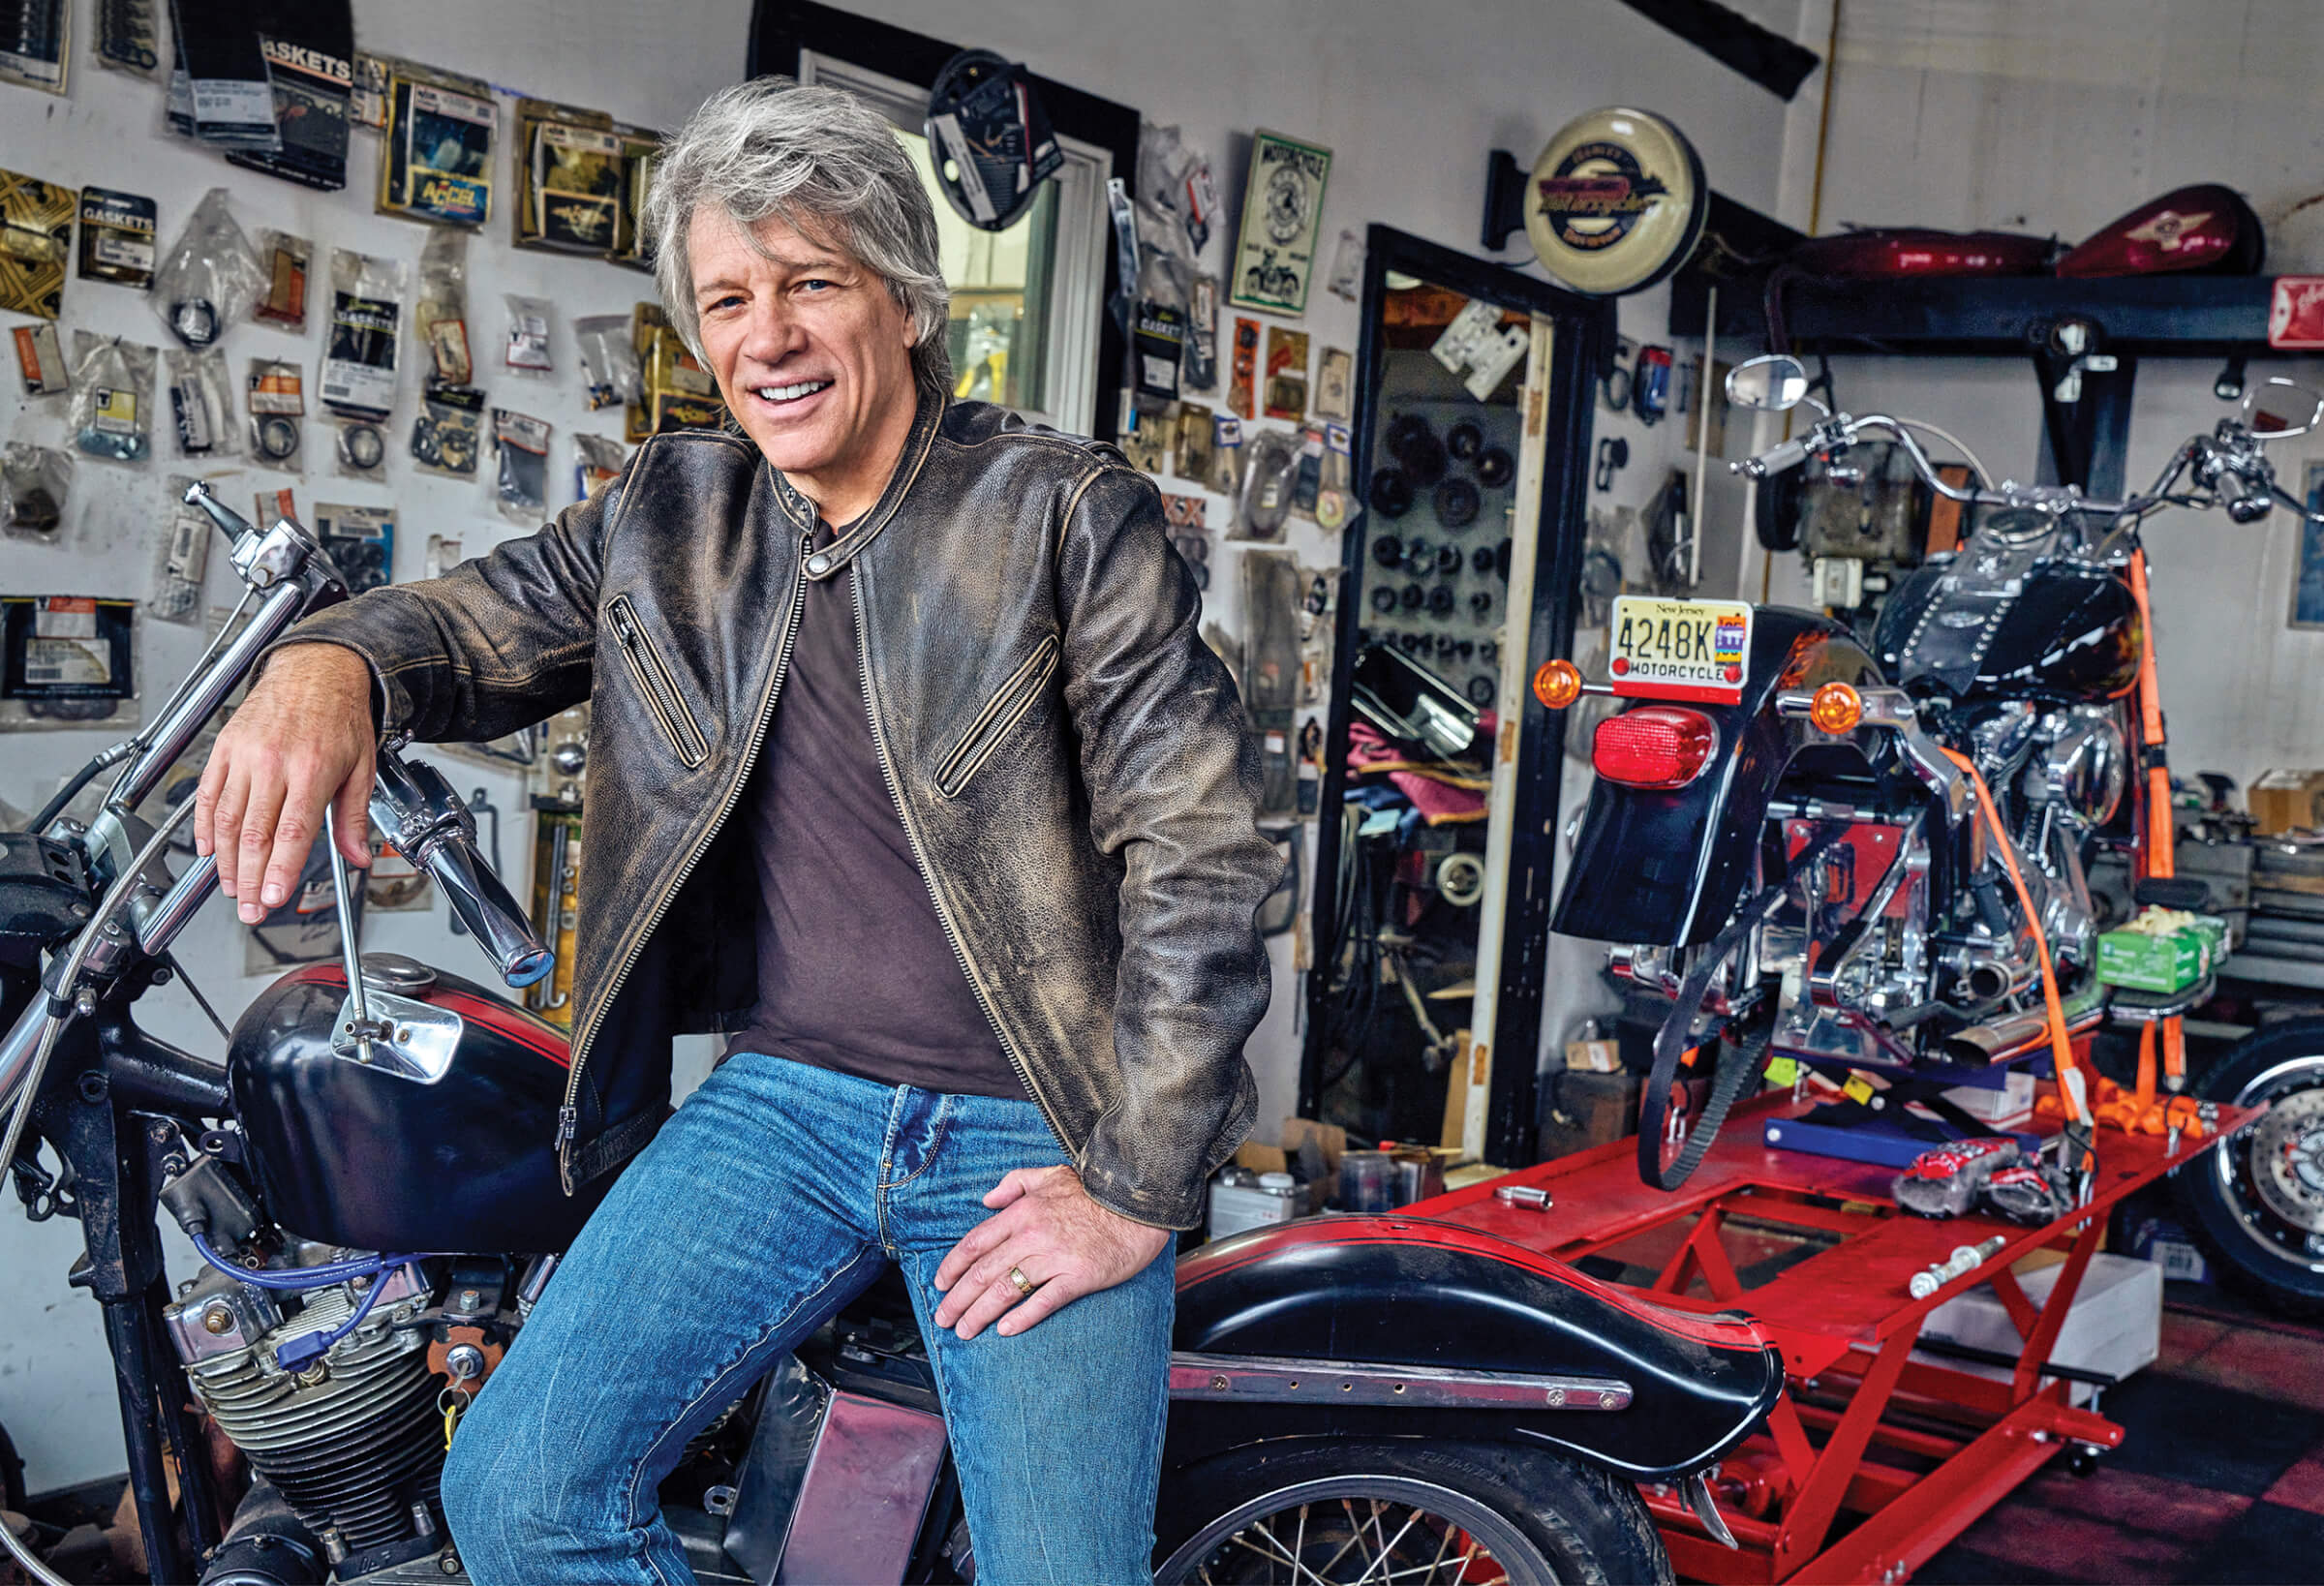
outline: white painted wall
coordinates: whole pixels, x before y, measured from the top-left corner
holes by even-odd
[[[940,37],[997,48],[1053,76],[1175,123],[1216,163],[1232,227],[1251,128],[1262,125],[1327,144],[1337,154],[1322,217],[1326,241],[1377,220],[1475,254],[1486,150],[1505,146],[1526,162],[1560,123],[1594,106],[1629,101],[1670,112],[1690,131],[1719,189],[1759,208],[1775,203],[1786,122],[1782,104],[1612,0],[1463,0],[1423,13],[1383,0],[1324,10],[1293,0],[1216,0],[1090,11],[1053,0],[1013,0],[973,8],[929,0],[865,0],[865,14]],[[743,72],[748,0],[684,0],[645,7],[615,0],[502,0],[488,8],[438,0],[355,0],[358,44],[487,76],[505,89],[606,108],[627,120],[672,126],[708,91]],[[415,261],[424,232],[368,212],[374,139],[356,134],[348,194],[319,195],[247,172],[162,136],[158,90],[96,69],[81,40],[68,99],[0,89],[0,163],[70,185],[93,183],[157,196],[166,242],[208,185],[229,185],[239,220]],[[93,1308],[62,1286],[77,1231],[58,1223],[36,1229],[0,1207],[0,1415],[26,1454],[35,1490],[89,1479],[120,1467],[116,1418]],[[143,595],[167,462],[130,471],[82,465],[64,549],[49,553],[0,540],[0,588]],[[472,332],[497,336],[499,292],[553,296],[566,314],[621,311],[648,290],[644,278],[607,266],[512,251],[500,220],[471,246]],[[399,456],[385,490],[332,479],[312,463],[326,436],[312,423],[298,501],[391,502],[400,508],[397,576],[416,577],[427,534],[459,531],[472,552],[509,533],[474,489],[416,475]],[[1298,1072],[1300,987],[1279,937],[1275,1003],[1250,1049],[1261,1082],[1263,1129],[1292,1111]],[[13,739],[0,762],[0,798],[33,806],[104,736],[76,733]],[[192,971],[229,1017],[264,984],[239,976],[241,946],[230,917],[218,907],[186,954]],[[137,293],[76,280],[68,284],[64,322],[159,343],[161,327]],[[1679,452],[1681,425],[1651,429],[1601,412],[1599,432],[1628,435],[1634,461],[1606,502],[1641,503]],[[557,423],[553,471],[567,474],[571,428],[610,433],[583,412],[573,381],[547,386],[494,381],[494,397]],[[462,961],[438,919],[376,915],[366,945]],[[1357,308],[1317,289],[1303,322],[1315,349],[1357,346]],[[150,699],[194,658],[192,635],[153,624],[144,677]],[[62,412],[15,398],[0,399],[0,435],[60,443]],[[216,1040],[173,988],[145,1004],[156,1030],[192,1046]],[[1551,1014],[1594,988],[1598,952],[1565,943]],[[245,325],[225,343],[232,359],[293,349],[312,370],[321,345]],[[1623,330],[1642,342],[1664,341],[1665,293],[1626,301]],[[1212,581],[1213,615],[1238,628],[1232,551]],[[1315,565],[1336,560],[1336,538],[1301,525],[1292,546]],[[1741,0],[1757,20],[1789,32],[1798,0]],[[462,770],[461,786],[483,782],[505,809],[517,802],[514,781]],[[258,474],[227,477],[220,495],[240,506]],[[220,568],[210,582],[214,601],[231,582]],[[1527,263],[1521,234],[1503,259]],[[1212,500],[1211,523],[1227,522],[1227,503]]]
[[[245,231],[274,226],[319,244],[305,338],[243,323],[223,340],[237,380],[251,355],[295,357],[306,367],[311,413],[322,336],[315,304],[327,302],[327,247],[341,245],[416,264],[425,228],[370,213],[378,139],[354,133],[349,191],[324,195],[244,170],[164,133],[160,86],[98,69],[88,42],[90,11],[77,5],[69,97],[0,87],[0,165],[69,186],[102,185],[155,197],[166,249],[206,188],[225,184]],[[487,7],[438,0],[355,0],[359,44],[483,76],[509,90],[591,106],[645,125],[676,124],[708,91],[738,76],[749,23],[746,0],[662,0],[651,7],[503,0]],[[97,1478],[123,1468],[118,1416],[95,1304],[63,1283],[80,1243],[75,1223],[26,1224],[12,1191],[0,1208],[0,1415],[26,1459],[34,1491]],[[652,292],[649,277],[618,266],[512,250],[503,211],[470,245],[470,327],[479,371],[498,367],[503,291],[552,297],[560,306],[553,381],[483,378],[494,401],[552,420],[551,503],[571,500],[574,430],[619,438],[619,412],[586,412],[568,322],[574,314],[622,313]],[[80,458],[60,547],[0,537],[0,589],[28,593],[147,594],[154,532],[168,520],[163,499],[171,442],[157,437],[157,459],[134,470]],[[303,480],[256,471],[219,471],[212,484],[223,502],[249,514],[255,488],[291,483],[302,513],[317,501],[394,504],[400,511],[395,576],[418,578],[428,534],[459,534],[470,555],[520,531],[493,513],[481,486],[417,474],[403,448],[418,380],[407,369],[386,486],[331,477],[326,426],[309,418]],[[189,971],[229,1021],[267,981],[242,976],[243,934],[226,904],[215,900],[178,947]],[[28,810],[46,798],[62,775],[119,733],[14,734],[0,752],[0,797]],[[75,278],[67,282],[61,328],[116,333],[152,346],[168,340],[142,292]],[[473,948],[450,939],[440,903],[434,914],[374,914],[364,944],[477,970]],[[0,398],[0,438],[68,445],[62,397],[23,400],[11,362]],[[155,704],[199,655],[202,636],[191,629],[151,622],[141,675],[146,701]],[[217,1051],[215,1033],[174,984],[141,1003],[140,1015],[157,1033],[199,1051]],[[483,784],[504,811],[505,859],[523,875],[516,779],[440,758],[462,791]],[[206,586],[212,604],[229,604],[236,583],[218,556]],[[183,1276],[192,1261],[181,1246],[170,1270]]]
[[[1848,223],[2020,229],[2078,241],[2136,205],[2180,184],[2218,180],[2243,191],[2270,229],[2270,272],[2324,270],[2324,207],[2291,212],[2324,188],[2323,90],[2309,68],[2324,46],[2324,11],[2267,0],[2065,0],[2034,7],[1999,0],[1843,0],[1820,208],[1823,232]],[[2324,765],[2324,705],[2312,684],[2324,659],[2324,634],[2286,627],[2297,527],[2281,510],[2264,524],[2238,528],[2218,514],[2168,514],[2149,526],[2158,652],[2175,770],[2221,769],[2245,781],[2266,767]],[[1836,359],[1840,398],[1850,411],[1899,411],[1954,428],[1995,470],[2031,479],[2038,444],[2039,396],[2025,360]],[[2138,372],[2128,478],[2134,488],[2148,483],[2179,442],[2228,411],[2211,393],[2216,362],[2145,359]],[[1782,219],[1805,227],[1812,199],[1821,76],[1812,79],[1792,113],[1785,162]],[[2311,438],[2272,448],[2295,495],[2308,458],[2324,459],[2324,440]],[[1805,0],[1800,34],[1820,49],[1834,0]],[[2324,384],[2324,364],[2294,360],[2251,368]]]

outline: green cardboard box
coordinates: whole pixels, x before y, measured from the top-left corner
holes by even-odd
[[[2162,936],[2124,930],[2102,932],[2097,939],[2096,977],[2101,983],[2135,991],[2166,994],[2196,985],[2224,957],[2226,921],[2214,916],[2197,916],[2194,925]]]

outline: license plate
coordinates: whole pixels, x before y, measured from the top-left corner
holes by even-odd
[[[1614,694],[1625,697],[1668,699],[1707,703],[1735,703],[1741,698],[1754,609],[1747,601],[1691,600],[1624,595],[1615,600],[1609,625],[1609,681]]]

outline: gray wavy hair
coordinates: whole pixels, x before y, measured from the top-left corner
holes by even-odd
[[[916,337],[911,356],[918,376],[949,389],[949,290],[941,273],[935,219],[918,172],[887,119],[861,99],[841,90],[772,75],[715,92],[663,146],[648,190],[644,227],[654,242],[657,284],[672,323],[698,357],[702,351],[688,242],[691,221],[702,204],[718,204],[757,247],[753,225],[773,215],[801,234],[837,243],[880,278],[911,320]]]

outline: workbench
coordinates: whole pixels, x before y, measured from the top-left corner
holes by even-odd
[[[1635,1139],[1586,1150],[1413,1205],[1407,1213],[1464,1225],[1606,1275],[1614,1269],[1667,1307],[1746,1312],[1782,1351],[1789,1380],[1765,1425],[1725,1462],[1714,1487],[1739,1547],[1716,1542],[1674,1488],[1642,1488],[1679,1576],[1716,1583],[1900,1582],[2045,1463],[2063,1452],[2084,1460],[2122,1443],[2121,1426],[2069,1401],[2070,1382],[2042,1372],[2114,1205],[2255,1120],[2260,1110],[2221,1109],[2217,1136],[2178,1140],[2100,1129],[2093,1197],[2069,1216],[2038,1228],[1977,1215],[1933,1221],[1900,1211],[1889,1192],[1893,1170],[1768,1147],[1762,1126],[1808,1109],[1781,1090],[1737,1107],[1697,1173],[1667,1195],[1639,1182]],[[2008,1381],[1911,1355],[1934,1308],[1979,1286],[1989,1286],[2022,1337]],[[2004,1244],[1980,1266],[1915,1300],[1908,1290],[1913,1275],[1997,1235]],[[2045,1304],[2034,1305],[2011,1270],[2030,1259],[2064,1263]],[[1551,1205],[1539,1211],[1496,1198],[1496,1189],[1514,1184],[1547,1190]]]

